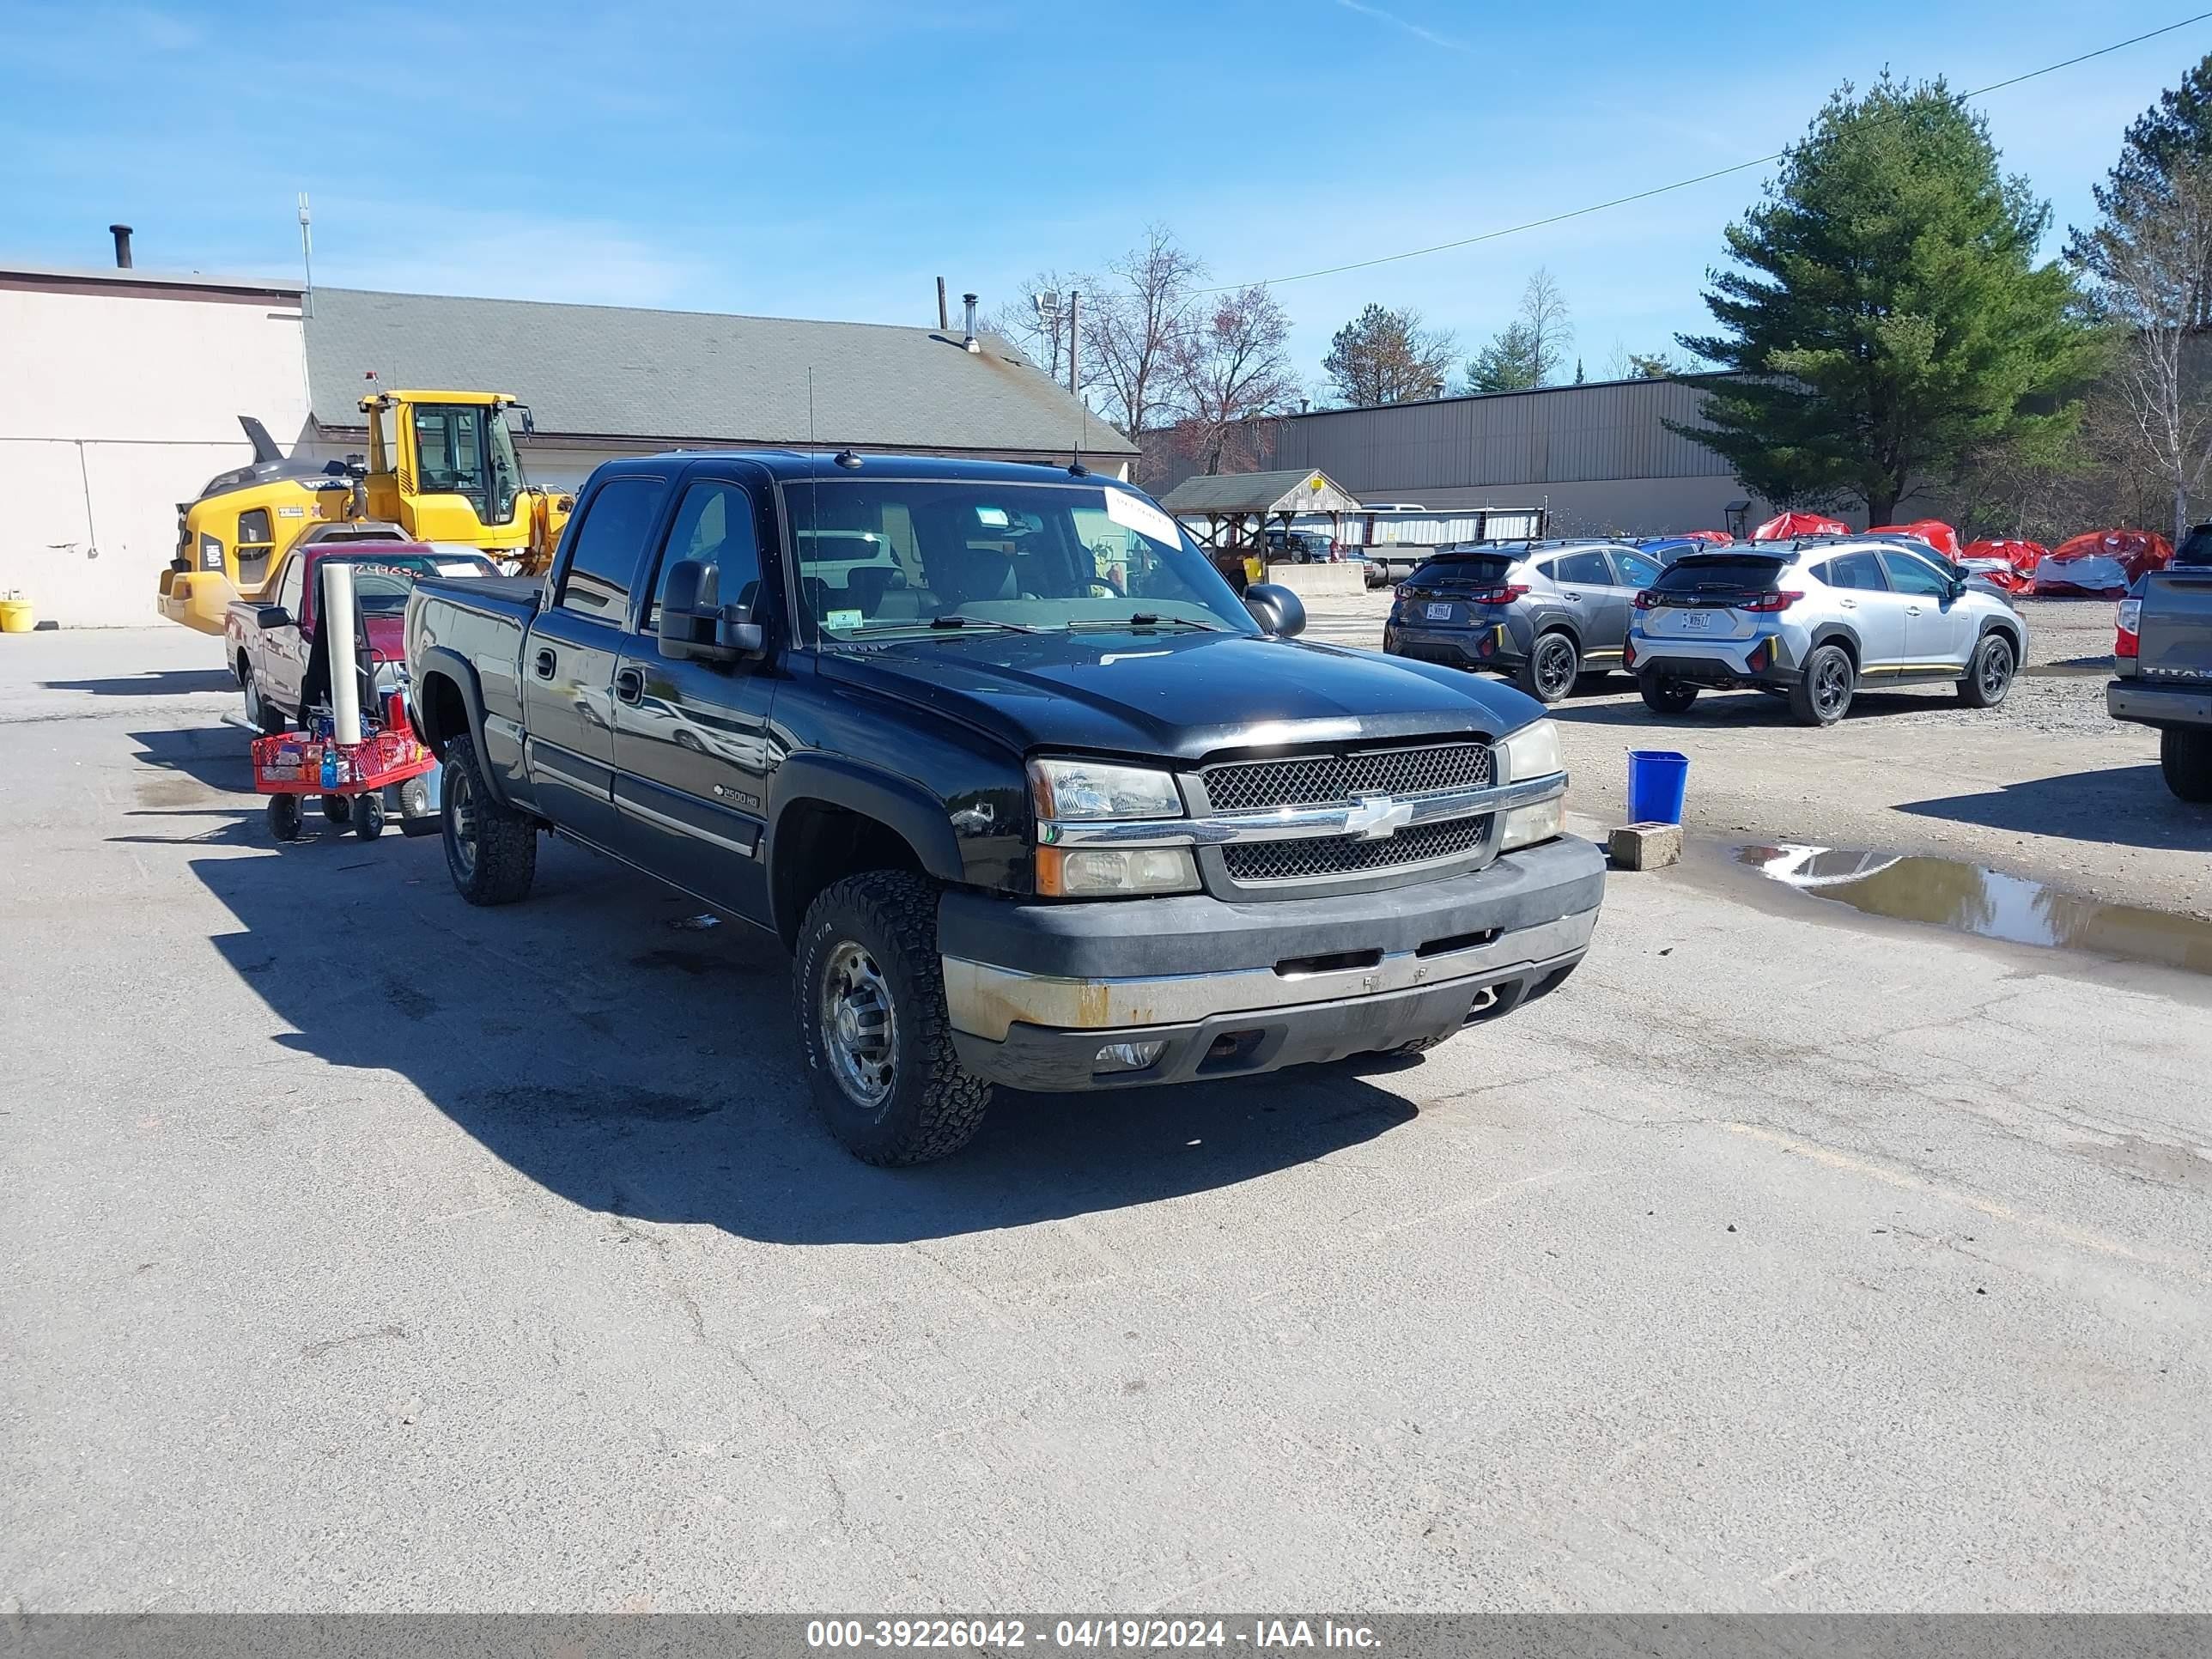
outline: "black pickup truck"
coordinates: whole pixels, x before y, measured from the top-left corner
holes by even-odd
[[[420,582],[409,605],[405,636],[418,724],[445,761],[444,839],[452,878],[471,902],[512,902],[532,885],[538,831],[551,829],[775,933],[795,957],[795,1010],[817,1100],[832,1133],[864,1160],[907,1164],[945,1155],[975,1132],[994,1085],[1076,1091],[1248,1074],[1370,1051],[1420,1049],[1553,989],[1584,955],[1603,892],[1601,854],[1560,830],[1565,780],[1555,729],[1521,693],[1449,670],[1295,640],[1304,617],[1295,594],[1261,583],[1242,600],[1149,497],[1081,470],[924,458],[743,452],[622,459],[593,473],[546,578]]]
[[[2171,793],[2189,803],[2212,803],[2212,523],[2195,526],[2181,543],[2171,568],[2140,577],[2118,607],[2115,654],[2116,678],[2107,686],[2108,713],[2118,720],[2152,726],[2160,732],[2161,773]]]

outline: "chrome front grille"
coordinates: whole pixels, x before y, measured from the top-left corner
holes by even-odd
[[[1228,844],[1221,849],[1229,878],[1241,884],[1322,879],[1470,855],[1479,851],[1489,832],[1491,815],[1447,820],[1409,829],[1388,838],[1331,837]]]
[[[1368,795],[1412,797],[1443,791],[1488,787],[1494,778],[1492,747],[1477,741],[1217,764],[1201,772],[1212,810],[1218,813],[1259,811],[1279,807],[1346,805]]]
[[[1208,809],[1222,817],[1294,809],[1352,806],[1380,796],[1398,801],[1491,787],[1497,780],[1493,750],[1480,740],[1456,740],[1256,761],[1224,762],[1201,770]],[[1376,876],[1402,867],[1479,860],[1490,835],[1492,814],[1482,813],[1405,827],[1388,835],[1327,835],[1276,840],[1230,841],[1220,847],[1218,872],[1235,886],[1301,884]]]

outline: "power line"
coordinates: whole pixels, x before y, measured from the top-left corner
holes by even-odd
[[[1741,172],[1772,164],[1787,157],[1786,149],[1633,193],[1517,224],[1431,246],[1279,277],[1261,279],[1255,283],[1224,285],[1197,290],[1201,295],[1232,292],[1252,286],[1276,286],[1407,260],[1514,235],[1684,189]],[[2138,35],[1956,95],[1960,102],[1979,98],[2211,19],[2210,10]]]

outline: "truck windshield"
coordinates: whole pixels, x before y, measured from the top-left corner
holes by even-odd
[[[1229,586],[1173,520],[1144,497],[1109,484],[836,479],[794,483],[786,492],[797,550],[801,607],[823,639],[848,641],[901,633],[951,639],[966,627],[1038,629],[1188,624],[1247,635],[1259,630]]]

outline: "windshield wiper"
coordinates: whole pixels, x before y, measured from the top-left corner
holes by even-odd
[[[1180,617],[1168,617],[1155,613],[1137,612],[1125,618],[1081,618],[1071,620],[1067,626],[1071,629],[1084,628],[1118,628],[1133,626],[1149,627],[1172,625],[1207,632],[1224,631],[1219,624]]]
[[[1049,631],[1038,626],[994,618],[978,618],[951,613],[939,616],[931,619],[928,624],[933,629],[975,628],[991,629],[1024,634],[1039,634]]]

